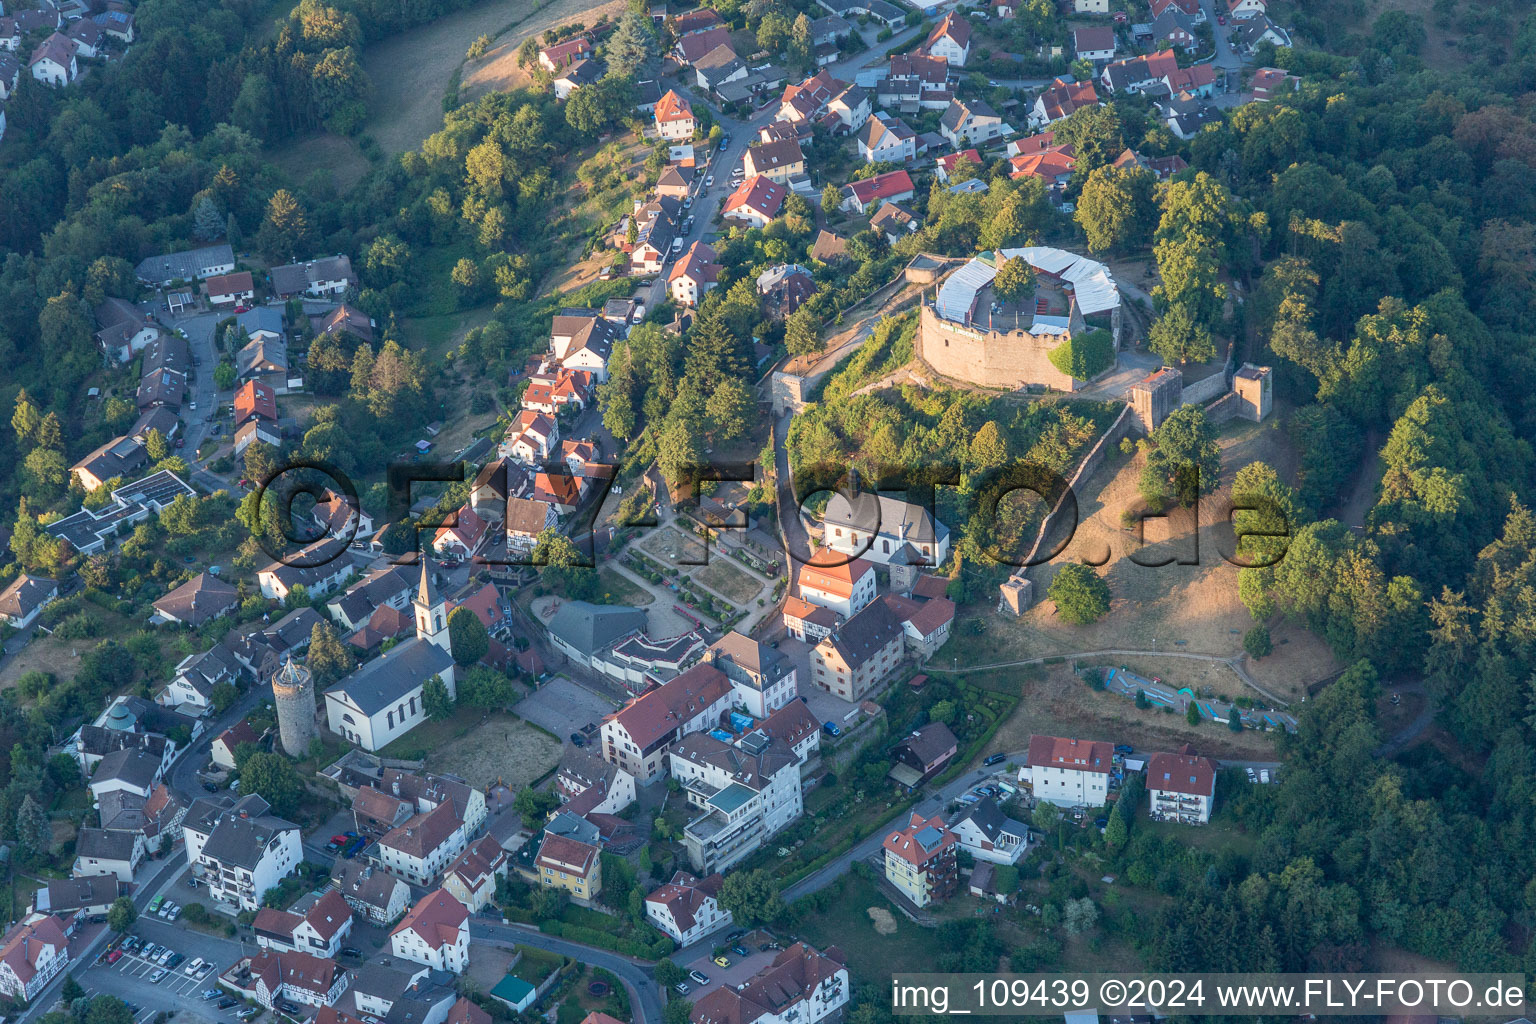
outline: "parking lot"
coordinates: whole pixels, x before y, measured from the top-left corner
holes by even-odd
[[[597,724],[616,709],[612,702],[564,677],[557,677],[544,684],[513,707],[513,711],[522,718],[549,731],[563,739],[586,724]]]
[[[727,949],[724,955],[731,965],[727,967],[719,967],[708,952],[680,965],[692,972],[698,972],[709,978],[708,983],[702,984],[691,978],[688,983],[691,989],[686,998],[696,1002],[706,994],[723,985],[735,986],[740,985],[771,964],[779,949],[760,950],[760,945],[771,940],[767,934],[754,932],[738,940],[749,953],[745,958]],[[715,942],[725,942],[723,936]],[[728,946],[735,943],[723,943]]]

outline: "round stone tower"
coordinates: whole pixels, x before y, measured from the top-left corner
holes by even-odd
[[[311,742],[319,735],[316,720],[316,703],[310,671],[290,658],[273,678],[273,694],[282,748],[290,756],[297,758],[307,756]]]

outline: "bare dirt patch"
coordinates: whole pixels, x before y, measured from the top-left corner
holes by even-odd
[[[1243,666],[1257,685],[1278,697],[1294,702],[1305,696],[1309,684],[1332,675],[1344,667],[1334,657],[1326,642],[1303,625],[1278,618],[1268,624],[1274,648],[1272,654],[1260,660],[1246,659]]]
[[[690,575],[693,580],[740,606],[755,598],[762,588],[762,584],[742,571],[736,569],[727,563],[724,556],[717,553],[712,557],[709,565],[696,570]]]
[[[1293,477],[1296,460],[1278,414],[1262,425],[1236,421],[1221,428],[1222,488],[1200,502],[1198,532],[1193,511],[1181,509],[1143,523],[1141,540],[1119,522],[1122,510],[1138,506],[1141,456],[1114,454],[1077,492],[1079,523],[1063,551],[1051,563],[1030,571],[1039,602],[1018,620],[998,617],[989,602],[975,605],[963,612],[956,633],[967,638],[971,628],[966,620],[979,620],[983,634],[945,650],[962,667],[1097,650],[1169,651],[1230,657],[1240,654],[1242,635],[1255,624],[1238,597],[1238,569],[1220,555],[1231,547],[1225,509],[1236,470],[1255,461],[1267,462],[1286,481]],[[1282,697],[1288,692],[1299,697],[1307,683],[1329,676],[1337,667],[1326,647],[1299,629],[1275,624],[1277,654],[1251,666],[1255,680]],[[1058,619],[1055,604],[1043,597],[1058,568],[1072,560],[1093,563],[1111,586],[1111,612],[1092,625],[1072,626]]]
[[[533,726],[508,715],[497,713],[461,736],[433,750],[428,762],[432,770],[458,775],[478,789],[499,782],[514,792],[520,791],[557,764],[561,753],[561,743]]]
[[[79,655],[92,648],[97,641],[68,641],[50,637],[35,637],[26,647],[7,659],[0,671],[0,690],[14,687],[19,677],[32,670],[38,670],[52,674],[60,681],[72,680],[79,670]]]
[[[1030,736],[1037,734],[1067,736],[1132,744],[1139,749],[1174,750],[1187,742],[1204,755],[1241,760],[1274,760],[1274,736],[1249,730],[1237,735],[1221,725],[1206,722],[1194,727],[1181,715],[1136,708],[1133,702],[1110,693],[1092,690],[1077,677],[1068,664],[1000,671],[989,675],[988,687],[1020,693],[1024,698],[994,736],[987,753],[1026,750]],[[1162,675],[1166,679],[1183,677]],[[1168,671],[1186,671],[1182,667]]]
[[[890,911],[882,907],[872,906],[867,909],[867,914],[873,923],[873,927],[877,934],[884,935],[891,935],[896,933],[898,929],[897,923]]]

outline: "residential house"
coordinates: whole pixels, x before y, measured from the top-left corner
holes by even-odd
[[[248,303],[254,300],[255,293],[253,275],[249,270],[207,278],[205,285],[206,293],[211,304],[216,306]]]
[[[812,271],[798,264],[778,264],[767,269],[756,278],[756,291],[763,301],[770,318],[781,321],[794,312],[817,291]]]
[[[669,882],[650,892],[645,899],[646,918],[656,927],[674,939],[680,947],[689,946],[706,936],[732,923],[732,913],[720,906],[717,898],[724,879],[718,872],[702,879],[683,871],[676,871]]]
[[[1174,48],[1188,52],[1197,48],[1199,41],[1195,28],[1196,21],[1171,4],[1151,22],[1151,32],[1154,45],[1159,47]]]
[[[99,801],[106,793],[123,790],[146,800],[160,782],[164,768],[164,759],[139,745],[123,747],[105,755],[96,766],[88,782],[94,800]]]
[[[832,100],[848,88],[848,84],[837,79],[824,69],[804,81],[785,87],[774,120],[796,125],[801,125],[820,120],[823,116]]]
[[[0,994],[17,1003],[26,1003],[40,996],[58,975],[68,968],[70,961],[68,936],[75,926],[72,918],[67,919],[48,914],[33,914],[14,925],[0,937]]]
[[[239,607],[240,599],[237,587],[207,572],[203,572],[177,587],[152,604],[158,617],[166,621],[194,628],[198,628],[219,617],[233,613]],[[4,597],[0,594],[0,607],[4,606]]]
[[[811,683],[847,701],[858,701],[882,683],[899,665],[903,657],[904,635],[900,621],[885,602],[875,601],[837,627],[811,650]]]
[[[332,732],[369,751],[380,749],[425,721],[426,711],[421,689],[430,678],[441,678],[452,698],[456,692],[455,664],[450,654],[445,602],[441,599],[432,580],[427,559],[423,558],[420,584],[412,606],[417,629],[415,635],[361,666],[325,691],[327,726]]]
[[[95,307],[93,314],[97,328],[96,341],[104,356],[119,363],[127,362],[133,354],[142,350],[161,335],[161,331],[150,316],[128,301],[120,298],[108,297]],[[6,73],[0,68],[0,99],[6,94]],[[9,60],[0,53],[0,61]]]
[[[672,743],[693,733],[713,727],[735,698],[733,684],[723,671],[712,664],[697,664],[676,677],[630,701],[621,709],[605,718],[600,728],[603,758],[629,773],[639,784],[646,785],[663,775],[667,768],[666,752]]]
[[[207,884],[210,897],[221,902],[233,903],[243,910],[258,911],[263,894],[296,871],[303,858],[300,826],[271,814],[268,803],[254,794],[232,802],[228,797],[198,799],[193,803],[182,823],[189,863]]]
[[[88,19],[82,18],[71,23],[65,34],[74,46],[77,56],[92,58],[104,55],[105,34],[99,25]]]
[[[1185,140],[1191,139],[1209,126],[1221,123],[1221,114],[1218,108],[1208,105],[1189,93],[1180,93],[1156,105],[1169,129],[1178,137]]]
[[[1131,149],[1127,149],[1114,161],[1113,166],[1124,168],[1138,167],[1149,172],[1159,181],[1166,180],[1181,171],[1187,169],[1187,163],[1177,154],[1171,156],[1151,158],[1145,157]]]
[[[957,754],[959,740],[944,722],[930,722],[913,731],[896,744],[892,751],[893,765],[887,776],[908,792],[913,791],[945,769]]]
[[[274,388],[281,386],[286,389],[289,361],[286,342],[280,338],[261,336],[253,339],[236,353],[235,364],[238,377],[242,381],[257,377],[266,378]]]
[[[852,17],[867,17],[878,22],[886,28],[895,28],[903,23],[908,9],[899,5],[882,0],[817,0],[819,6],[831,13],[847,18]]]
[[[957,886],[958,870],[956,855],[959,840],[938,814],[928,819],[913,811],[906,826],[887,834],[883,842],[885,878],[917,907],[922,908],[953,895]]]
[[[1109,61],[1113,59],[1118,48],[1114,28],[1106,25],[1076,27],[1073,33],[1074,53],[1078,59],[1099,62]]]
[[[451,802],[444,802],[426,811],[413,815],[380,838],[374,852],[374,857],[383,869],[415,885],[431,885],[436,883],[449,864],[463,852],[467,842],[466,826]]]
[[[1038,131],[1050,124],[1068,117],[1079,108],[1099,104],[1099,98],[1092,82],[1075,82],[1069,78],[1057,77],[1037,98],[1030,115],[1030,126]]]
[[[852,210],[864,215],[871,213],[886,201],[902,202],[913,198],[915,190],[911,177],[905,170],[895,170],[867,179],[852,182],[844,187],[845,197],[840,207],[845,210]]]
[[[559,440],[558,422],[548,415],[530,410],[522,410],[509,428],[506,439],[501,446],[507,457],[526,463],[539,463],[550,457]]]
[[[942,57],[919,54],[895,54],[890,59],[886,76],[875,84],[876,104],[892,104],[902,110],[944,109],[954,97],[949,78],[949,65]]]
[[[550,503],[536,499],[515,497],[507,499],[505,529],[508,551],[525,559],[530,557],[543,530],[554,528],[558,523],[558,514]]]
[[[459,975],[467,969],[470,944],[469,910],[444,889],[437,889],[419,900],[390,934],[391,951],[396,956],[440,970]]]
[[[655,103],[654,120],[660,137],[668,140],[691,139],[695,133],[697,124],[689,101],[674,90],[669,90]]]
[[[29,72],[35,80],[54,87],[69,85],[77,78],[79,73],[74,44],[67,36],[59,32],[55,32],[36,46],[28,63]]]
[[[951,11],[941,19],[918,49],[919,54],[942,58],[950,65],[963,67],[968,59],[971,43],[971,25],[955,11]]]
[[[605,760],[596,748],[568,745],[565,749],[556,772],[554,790],[564,810],[581,817],[593,814],[617,814],[635,800],[637,793],[634,778],[627,772]]]
[[[853,503],[842,493],[833,494],[823,513],[823,543],[829,548],[846,555],[862,557],[881,565],[941,565],[949,557],[950,529],[922,506],[887,496],[861,492]]]
[[[488,525],[467,502],[450,516],[449,520],[439,527],[433,536],[432,547],[440,556],[467,560],[480,549],[488,535]]]
[[[646,614],[641,610],[625,606],[604,606],[581,601],[565,601],[546,625],[552,647],[586,669],[592,667],[594,654],[608,649],[625,639],[643,632],[646,625]]]
[[[595,52],[592,40],[584,34],[580,34],[539,51],[538,60],[540,66],[551,75],[559,73],[568,65],[578,60],[587,58]]]
[[[332,959],[314,956],[302,951],[279,952],[264,950],[237,965],[240,977],[250,975],[249,989],[236,991],[247,996],[268,1010],[278,1011],[284,1001],[308,1006],[328,1007],[334,1004],[346,990],[349,980],[347,972]],[[230,974],[236,974],[236,968],[219,979],[228,986]]]
[[[66,879],[51,880],[34,894],[33,910],[38,913],[51,914],[63,917],[76,915],[83,920],[103,920],[115,899],[127,893],[127,885],[112,872],[96,875],[88,875]]]
[[[828,230],[822,228],[813,244],[810,254],[811,259],[824,263],[830,263],[847,257],[847,239]]]
[[[72,876],[78,878],[109,874],[125,884],[131,884],[138,867],[148,852],[143,834],[90,827],[82,827],[77,830]]]
[[[1154,19],[1172,10],[1190,19],[1192,23],[1197,24],[1203,23],[1207,18],[1200,0],[1149,0],[1150,13]]]
[[[586,479],[575,474],[567,464],[558,464],[539,471],[535,474],[532,498],[550,505],[560,515],[569,515],[574,513],[580,504]]]
[[[260,737],[247,719],[243,719],[221,732],[210,745],[210,758],[214,765],[227,771],[232,770],[236,767],[236,753],[241,744],[256,744]]]
[[[248,380],[234,392],[234,408],[235,424],[237,428],[253,419],[263,420],[276,432],[277,416],[276,393],[272,387],[258,380]]]
[[[605,70],[602,64],[594,59],[581,59],[570,63],[553,79],[552,86],[557,99],[563,101],[578,89],[594,84],[602,78]]]
[[[1019,779],[1031,783],[1034,799],[1063,807],[1099,807],[1107,802],[1109,777],[1113,768],[1113,752],[1111,743],[1034,735],[1030,740],[1026,762],[1019,770]]]
[[[52,579],[23,572],[0,592],[0,621],[18,630],[25,629],[35,622],[43,608],[57,599],[59,592],[57,582]]]
[[[346,335],[358,342],[372,344],[374,339],[374,322],[367,314],[344,302],[322,318],[316,328],[316,333],[335,336]]]
[[[546,827],[534,861],[534,868],[541,888],[556,888],[564,890],[574,899],[585,902],[595,899],[602,887],[600,846],[570,836],[553,833]]]
[[[327,538],[312,543],[280,562],[273,562],[258,571],[257,578],[262,596],[274,600],[285,601],[295,586],[304,586],[308,596],[312,598],[325,596],[340,587],[355,571],[352,561],[344,555],[346,545],[345,538]]]
[[[1260,44],[1266,42],[1278,47],[1290,47],[1291,40],[1287,32],[1266,16],[1262,15],[1240,20],[1230,37],[1233,47],[1246,55],[1252,55]]]
[[[347,631],[360,629],[380,607],[388,606],[403,611],[408,610],[416,582],[409,565],[391,565],[372,571],[363,579],[327,602],[326,609],[334,620]]]
[[[136,407],[141,411],[154,406],[163,406],[173,410],[180,410],[186,390],[186,376],[182,371],[160,368],[148,372],[142,377],[136,393]]]
[[[1075,170],[1076,159],[1073,146],[1069,143],[1039,151],[1010,157],[1010,179],[1036,178],[1057,194],[1065,187]]]
[[[1012,127],[1004,122],[999,114],[982,100],[963,101],[956,99],[949,105],[941,119],[940,132],[955,148],[960,149],[969,145],[985,143],[1013,131]]]
[[[797,583],[798,596],[810,604],[830,610],[843,619],[850,618],[874,601],[877,593],[877,575],[873,564],[863,558],[841,555],[824,548],[814,554],[810,561],[800,566]]]
[[[720,215],[724,218],[744,223],[751,227],[765,228],[777,217],[787,194],[786,187],[762,176],[755,176],[746,179],[725,201]]]
[[[868,90],[856,85],[852,85],[845,88],[827,104],[827,113],[820,121],[837,135],[859,130],[871,115],[871,96]]]
[[[906,235],[917,231],[919,226],[918,219],[913,212],[900,204],[888,202],[881,206],[877,212],[870,220],[870,228],[883,234],[892,245]],[[970,181],[952,187],[951,191],[971,185],[981,186],[980,191],[985,191],[985,183],[972,178]]]
[[[669,25],[676,39],[726,26],[718,11],[708,7],[700,7],[676,16],[671,20]]]
[[[1015,865],[1022,859],[1028,848],[1028,826],[1006,816],[994,798],[987,797],[968,807],[949,823],[948,828],[959,838],[960,848],[966,850],[978,861],[1002,864]]]
[[[1209,822],[1214,800],[1217,765],[1211,759],[1190,754],[1186,752],[1153,754],[1147,762],[1146,785],[1150,799],[1150,813],[1153,820],[1177,822],[1187,824],[1205,824]]]
[[[139,280],[147,286],[167,288],[180,282],[200,281],[212,277],[232,272],[236,267],[232,249],[227,243],[202,248],[148,257],[136,265],[135,273]]]
[[[955,603],[943,596],[922,600],[895,594],[887,594],[882,598],[891,608],[901,622],[907,641],[907,649],[922,661],[931,657],[947,642],[956,611]]]
[[[1239,21],[1257,17],[1263,17],[1267,15],[1267,0],[1227,0],[1228,12],[1228,17],[1235,21]]]
[[[701,58],[720,47],[731,47],[731,41],[728,29],[722,25],[686,34],[678,40],[672,51],[679,62],[685,65],[693,65]]]
[[[867,163],[885,162],[902,163],[916,159],[916,135],[904,122],[884,111],[871,115],[857,135],[858,155]]]
[[[678,232],[678,217],[681,207],[677,200],[667,197],[660,197],[637,207],[634,214],[634,222],[637,228],[637,238],[629,250],[631,273],[637,275],[658,274],[671,253],[672,243]]]
[[[804,943],[797,943],[776,954],[771,964],[740,985],[720,985],[694,1003],[691,1011],[690,1024],[818,1024],[840,1013],[848,1001],[851,989],[845,954],[835,945],[821,952]],[[862,0],[871,4],[883,4],[883,0]],[[822,7],[836,0],[820,0]]]
[[[271,268],[269,275],[273,294],[282,300],[299,294],[319,299],[330,296],[341,297],[357,285],[357,279],[348,256],[339,254],[300,263],[290,264]]]
[[[693,167],[670,164],[662,171],[655,188],[656,195],[681,201],[690,196],[693,177]]]
[[[709,245],[701,240],[693,242],[683,258],[676,262],[668,276],[669,292],[674,302],[685,306],[696,307],[707,293],[717,285],[719,269],[716,259],[716,251]]]
[[[405,882],[361,860],[349,860],[337,858],[333,867],[332,884],[357,914],[374,925],[386,925],[398,919],[407,909],[410,891]]]
[[[110,480],[130,476],[148,465],[148,456],[144,446],[129,435],[112,439],[93,451],[71,467],[71,474],[77,478],[85,490],[94,491]]]
[[[1251,76],[1250,86],[1253,102],[1267,102],[1272,100],[1278,95],[1288,92],[1295,92],[1299,90],[1300,78],[1281,69],[1265,67],[1256,69]]]
[[[304,952],[316,957],[333,958],[337,956],[344,942],[350,935],[353,923],[353,911],[342,895],[335,888],[329,889],[301,913],[265,908],[259,910],[252,924],[258,946],[271,950]]]
[[[968,148],[939,157],[936,161],[936,177],[942,182],[963,181],[976,176],[975,172],[983,165],[978,149]]]
[[[557,366],[548,371],[530,374],[521,402],[522,408],[554,416],[566,408],[573,408],[578,411],[583,410],[589,405],[594,395],[595,384],[593,371]],[[604,318],[617,326],[633,317],[632,309],[622,321],[605,313]],[[626,303],[633,303],[633,300],[617,300]],[[616,301],[611,299],[604,307]]]
[[[102,27],[106,34],[128,45],[135,41],[134,16],[131,11],[123,9],[121,5],[114,4],[109,6],[108,10],[94,15],[92,20]]]
[[[669,752],[670,772],[681,785],[688,807],[699,813],[684,828],[683,841],[694,870],[708,875],[730,868],[752,854],[801,815],[803,809],[799,762],[793,751],[762,733],[750,733],[737,744],[727,743],[711,733],[698,732],[682,738]]]
[[[1100,73],[1099,79],[1110,93],[1139,93],[1163,81],[1170,75],[1178,72],[1177,59],[1172,49],[1165,49],[1151,54],[1141,55],[1107,64]]]
[[[1188,68],[1176,69],[1164,77],[1163,82],[1172,96],[1187,94],[1196,98],[1210,98],[1216,92],[1216,73],[1211,64],[1198,64]]]
[[[775,142],[749,145],[744,160],[745,173],[747,177],[762,176],[775,183],[786,184],[792,179],[805,175],[805,159],[798,143],[792,139]]]
[[[463,852],[448,865],[443,874],[443,889],[461,903],[472,913],[478,912],[494,900],[498,878],[507,877],[508,855],[495,837],[487,835],[469,844]]]
[[[725,673],[732,685],[736,695],[750,715],[761,720],[795,699],[797,670],[788,657],[764,643],[732,630],[709,647],[707,657],[710,663]]]

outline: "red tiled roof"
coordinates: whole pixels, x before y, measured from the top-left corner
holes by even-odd
[[[694,666],[661,686],[638,697],[610,717],[624,729],[637,748],[644,750],[656,741],[718,701],[732,689],[725,673],[712,665],[702,663]]]
[[[237,390],[234,397],[235,423],[237,427],[254,416],[263,418],[273,422],[277,420],[276,392],[268,385],[256,380],[249,380]]]
[[[808,588],[847,599],[852,596],[856,583],[875,571],[873,565],[862,558],[854,558],[841,565],[835,563],[848,557],[823,548],[811,560],[802,566],[799,573],[799,585],[801,589]]]
[[[693,118],[689,101],[673,90],[668,90],[656,104],[654,112],[655,120],[658,124],[676,120],[689,120]]]
[[[335,889],[329,889],[304,915],[304,919],[316,932],[323,941],[330,941],[352,917],[352,910],[340,892]]]
[[[216,276],[208,278],[206,282],[207,291],[209,295],[221,295],[245,293],[254,290],[253,277],[251,271],[241,271],[229,274]]]
[[[925,820],[920,814],[913,812],[906,827],[888,834],[883,843],[883,848],[914,865],[920,865],[958,844],[958,838],[948,830],[941,815],[937,814]],[[937,841],[925,848],[915,837],[929,827],[938,831]]]
[[[1113,746],[1105,741],[1089,741],[1040,735],[1033,735],[1030,740],[1027,762],[1030,766],[1049,767],[1106,774],[1112,769]]]
[[[1216,764],[1206,757],[1179,754],[1159,753],[1151,756],[1147,764],[1146,783],[1147,789],[1210,797],[1214,795]]]
[[[946,173],[953,173],[959,162],[963,160],[975,165],[980,165],[982,162],[977,149],[972,148],[953,153],[947,154],[938,158],[937,164],[944,169]]]
[[[580,36],[557,44],[542,50],[540,55],[548,60],[558,68],[593,50],[593,43],[586,36]]]
[[[755,211],[769,219],[776,217],[786,197],[786,188],[761,175],[755,175],[748,179],[726,200],[722,212],[728,214],[735,210],[745,208]]]
[[[418,901],[391,932],[392,936],[408,930],[414,931],[433,949],[456,942],[460,930],[466,925],[469,914],[468,909],[444,889],[439,888]]]
[[[576,874],[584,878],[588,876],[597,862],[600,852],[599,848],[562,835],[546,834],[542,840],[535,866],[548,866],[557,870]]]
[[[889,198],[914,191],[914,185],[906,170],[895,170],[868,179],[852,182],[849,186],[854,195],[862,205],[867,205],[876,199]]]

